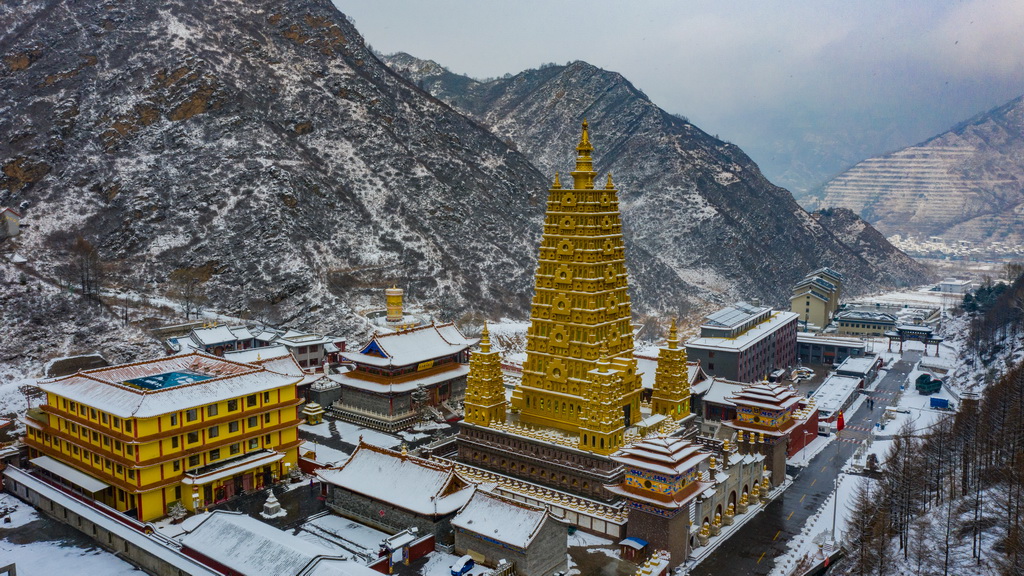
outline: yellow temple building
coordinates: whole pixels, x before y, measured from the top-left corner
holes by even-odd
[[[584,120],[571,187],[564,187],[557,172],[549,189],[533,297],[522,380],[506,404],[498,354],[491,351],[486,329],[480,351],[473,353],[467,382],[466,417],[457,440],[461,461],[590,496],[613,498],[603,487],[621,476],[621,466],[607,457],[625,444],[629,429],[641,421],[641,378],[633,355],[634,349],[626,258],[618,196],[610,173],[601,187],[597,187],[588,124]],[[673,421],[689,420],[689,382],[685,349],[679,347],[674,322],[668,345],[660,351],[652,406],[654,414]]]
[[[262,366],[231,361],[198,352],[123,365],[83,371],[66,377],[40,382],[38,386],[46,395],[46,400],[23,417],[31,465],[56,482],[147,522],[167,515],[171,506],[178,502],[189,512],[271,484],[296,466],[299,442],[296,385],[302,378],[273,372]]]

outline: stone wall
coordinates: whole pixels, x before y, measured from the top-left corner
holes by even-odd
[[[97,545],[113,553],[151,575],[166,576],[215,575],[215,572],[187,558],[168,546],[159,556],[150,551],[163,545],[155,537],[120,523],[116,519],[104,517],[100,512],[18,469],[10,467],[4,471],[4,489],[18,498],[30,504],[41,513],[78,530],[95,541]]]
[[[436,521],[431,517],[414,513],[385,502],[378,501],[336,486],[331,485],[328,489],[327,506],[342,516],[349,517],[383,531],[393,534],[406,528],[415,527],[421,535],[434,534],[436,541],[445,544],[451,544],[453,540],[451,521],[455,513],[440,516]]]
[[[614,500],[615,496],[603,487],[607,484],[615,484],[621,481],[623,473],[620,465],[602,456],[524,437],[517,436],[463,423],[457,436],[458,460],[467,464],[554,488],[566,492],[607,502]]]
[[[515,573],[521,576],[548,576],[567,568],[566,554],[567,550],[567,529],[565,525],[549,518],[526,549],[518,549],[477,533],[456,528],[455,537],[455,554],[462,555],[471,552],[483,555],[487,566],[496,567],[499,560],[504,559],[515,564]]]

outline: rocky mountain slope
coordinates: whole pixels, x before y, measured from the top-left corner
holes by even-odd
[[[96,2],[47,0],[0,5],[0,205],[26,205],[21,252],[42,270],[65,261],[75,234],[97,246],[104,260],[121,262],[121,283],[137,286],[163,282],[173,269],[199,269],[214,304],[243,313],[250,299],[266,296],[289,318],[312,314],[344,321],[351,305],[381,304],[381,287],[401,283],[415,300],[446,299],[454,308],[484,301],[494,313],[521,311],[528,302],[542,207],[537,200],[547,183],[526,159],[459,113],[420,92],[370,54],[358,32],[328,0],[228,2],[115,0]]]
[[[741,296],[783,302],[790,283],[811,268],[825,264],[843,268],[854,291],[915,280],[921,270],[909,260],[880,266],[881,260],[853,249],[795,205],[785,191],[768,184],[744,153],[657,109],[622,78],[582,64],[533,72],[486,87],[495,115],[463,107],[475,121],[417,88],[372,55],[351,23],[326,0],[228,2],[113,0],[86,2],[39,0],[0,7],[0,204],[22,206],[27,227],[15,247],[40,274],[56,276],[73,269],[83,237],[114,270],[104,281],[154,293],[166,292],[171,271],[192,270],[217,308],[242,316],[260,299],[275,303],[277,317],[340,332],[360,325],[351,310],[379,303],[381,287],[402,284],[414,300],[452,312],[474,307],[492,316],[524,313],[529,302],[543,202],[554,170],[569,171],[581,119],[590,116],[600,169],[613,169],[623,190],[636,310],[665,313]]]
[[[940,236],[953,240],[963,239],[978,242],[1000,241],[1017,244],[1024,244],[1024,95],[1002,106],[979,115],[925,142],[888,155],[865,160],[826,184],[823,205],[849,208],[858,213],[886,235],[899,234],[919,237]]]
[[[436,63],[399,53],[387,58],[388,64],[425,90],[476,119],[526,155],[547,175],[571,165],[573,149],[557,144],[571,139],[580,119],[589,118],[598,171],[612,171],[622,198],[626,232],[636,248],[654,256],[674,273],[673,283],[684,283],[691,301],[727,297],[762,298],[773,304],[787,303],[791,284],[815,267],[826,265],[838,268],[849,277],[848,290],[853,293],[918,281],[923,268],[890,245],[859,218],[814,218],[798,206],[789,193],[767,181],[752,161],[737,147],[713,138],[685,120],[665,113],[620,75],[581,62],[526,71],[509,78],[482,83],[451,73]]]

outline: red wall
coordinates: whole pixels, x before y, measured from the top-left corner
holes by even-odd
[[[787,457],[791,458],[798,452],[818,436],[818,413],[816,410],[811,412],[810,416],[805,423],[798,426],[790,433],[790,438],[789,447],[787,451]]]

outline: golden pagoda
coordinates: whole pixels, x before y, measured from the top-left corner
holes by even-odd
[[[670,328],[666,346],[659,349],[659,356],[652,396],[652,414],[660,414],[668,416],[674,420],[682,420],[690,416],[690,382],[685,347],[680,347],[675,318],[673,319]]]
[[[522,381],[513,393],[512,406],[522,423],[553,427],[581,435],[580,448],[610,454],[621,442],[621,430],[639,419],[640,383],[633,354],[630,299],[627,290],[628,279],[617,193],[609,173],[605,187],[595,189],[592,153],[587,121],[583,122],[572,188],[563,188],[557,173],[549,192],[531,312],[531,325],[527,333],[527,354]],[[582,433],[598,421],[615,422],[616,434],[608,433],[604,448]],[[607,351],[607,365],[600,365],[602,347]]]
[[[503,423],[505,419],[505,408],[506,402],[499,353],[491,350],[488,326],[485,322],[480,342],[480,350],[473,353],[470,359],[470,371],[468,375],[465,402],[465,421],[485,426],[493,422]]]
[[[572,187],[564,188],[557,173],[549,190],[526,345],[522,379],[511,396],[511,414],[506,415],[497,356],[481,341],[481,352],[474,353],[467,382],[466,415],[456,439],[459,462],[600,501],[613,501],[618,497],[605,487],[622,481],[623,467],[608,456],[623,445],[627,429],[640,420],[641,379],[634,360],[628,278],[617,194],[609,174],[604,188],[596,188],[587,122],[583,123]]]

